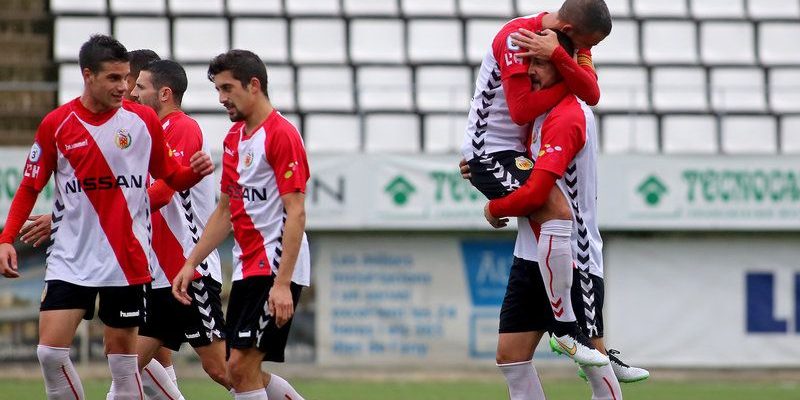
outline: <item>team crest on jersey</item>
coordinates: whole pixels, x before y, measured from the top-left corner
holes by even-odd
[[[34,143],[31,148],[30,153],[28,158],[29,162],[33,163],[37,163],[39,160],[41,156],[42,150],[38,142],[34,142]]]
[[[254,157],[253,151],[251,150],[249,151],[248,151],[243,160],[243,163],[245,168],[249,168],[253,163]]]
[[[115,143],[119,149],[126,149],[130,146],[132,142],[132,138],[129,132],[125,129],[121,129],[116,132],[115,137]]]
[[[508,37],[507,35],[507,46],[508,50],[515,52],[520,50],[520,47],[512,42],[513,39],[512,38],[510,34]]]
[[[528,158],[523,156],[520,156],[515,159],[515,163],[517,168],[522,171],[526,171],[532,169],[533,167],[533,162],[529,159]]]

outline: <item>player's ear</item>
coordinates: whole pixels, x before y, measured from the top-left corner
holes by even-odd
[[[573,33],[574,33],[574,28],[571,24],[567,23],[560,28],[560,31],[569,36],[570,35]]]
[[[88,68],[83,68],[82,73],[83,78],[85,83],[88,83],[89,78],[93,75],[92,71]]]
[[[159,97],[160,101],[167,101],[169,98],[172,92],[171,88],[167,87],[162,87],[159,91]]]
[[[254,95],[261,91],[261,83],[259,79],[255,77],[251,77],[248,89],[249,89],[250,93]]]

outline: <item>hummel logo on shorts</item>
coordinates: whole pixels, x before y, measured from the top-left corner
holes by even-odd
[[[201,337],[199,332],[196,332],[192,334],[185,334],[185,337],[188,339],[193,339]]]
[[[139,317],[140,313],[139,311],[129,312],[120,311],[120,317],[124,318]]]
[[[247,338],[251,337],[251,332],[249,331],[240,331],[238,334],[240,338]]]

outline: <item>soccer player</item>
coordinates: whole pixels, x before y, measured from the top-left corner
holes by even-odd
[[[99,317],[105,325],[104,343],[117,400],[142,398],[142,388],[136,363],[135,344],[143,305],[144,285],[149,282],[150,236],[149,208],[145,184],[148,173],[163,180],[175,190],[186,190],[214,171],[208,154],[198,152],[191,157],[190,167],[181,166],[169,157],[158,118],[150,108],[123,101],[129,68],[127,51],[119,42],[108,36],[94,35],[80,48],[79,61],[84,81],[84,94],[48,114],[41,123],[25,166],[23,179],[11,205],[5,228],[0,236],[0,273],[8,277],[18,277],[16,254],[12,243],[32,208],[38,195],[54,171],[56,184],[51,245],[48,251],[45,285],[40,309],[38,358],[43,372],[48,399],[84,399],[83,388],[69,356],[69,348],[80,320],[93,318],[96,296],[100,297]]]
[[[186,305],[193,301],[187,288],[195,273],[195,267],[217,246],[225,239],[232,228],[235,241],[233,283],[228,306],[226,331],[227,345],[230,350],[229,373],[236,400],[301,399],[285,380],[261,371],[261,361],[283,362],[285,347],[293,315],[303,286],[308,286],[310,278],[310,259],[307,239],[304,232],[305,222],[304,194],[309,174],[307,160],[300,133],[271,104],[268,96],[266,68],[260,58],[251,52],[242,50],[231,50],[212,59],[207,73],[234,124],[224,140],[223,171],[220,199],[200,239],[173,283],[173,294]]]

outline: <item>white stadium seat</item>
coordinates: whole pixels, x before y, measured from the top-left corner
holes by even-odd
[[[700,29],[701,35],[701,58],[704,64],[755,64],[754,37],[754,29],[752,24],[748,22],[703,22]]]
[[[96,34],[110,34],[110,24],[108,18],[102,17],[56,17],[54,24],[54,57],[56,61],[77,60],[79,51],[82,44],[88,40],[91,35]]]
[[[189,61],[206,62],[219,54],[227,51],[229,47],[228,28],[227,20],[222,18],[176,18],[173,23],[173,50],[176,59],[180,61]]]
[[[302,124],[302,120],[301,116],[295,113],[285,113],[281,112],[281,115],[295,127],[301,134],[301,136],[304,135],[304,125]]]
[[[461,22],[454,19],[442,20],[418,19],[409,21],[407,28],[409,40],[409,61],[414,62],[463,62],[463,39]]]
[[[469,67],[464,67],[430,66],[426,67],[419,67],[416,72],[416,102],[420,111],[462,111],[468,109],[471,100],[472,86],[472,76]]]
[[[463,15],[473,17],[502,17],[507,18],[512,15],[517,14],[512,0],[494,0],[490,1],[482,0],[459,0],[459,10]]]
[[[632,0],[635,14],[640,17],[686,17],[688,14],[687,5],[687,1],[683,0]]]
[[[346,114],[309,114],[305,116],[303,137],[306,150],[310,153],[334,153],[339,154],[343,152],[359,152],[361,141],[361,120],[358,115]]]
[[[733,112],[752,111],[757,112],[766,111],[765,81],[763,68],[717,68],[712,70],[710,78],[712,105],[715,111],[726,113]]]
[[[800,154],[800,116],[787,116],[781,119],[781,153]]]
[[[395,16],[399,14],[398,4],[397,0],[344,0],[343,6],[346,15],[352,16],[373,15],[384,15]]]
[[[224,0],[168,0],[168,11],[175,15],[192,15],[196,14],[222,16],[224,8]]]
[[[774,117],[768,116],[727,116],[722,119],[721,127],[722,135],[722,152],[726,154],[773,154],[777,153],[777,125]]]
[[[63,63],[59,65],[58,102],[59,106],[81,95],[83,91],[84,84],[80,66],[77,64],[71,64]]]
[[[500,30],[506,21],[498,19],[469,19],[466,24],[467,54],[467,61],[473,63],[480,64],[485,56],[491,49],[492,42],[494,38]]]
[[[227,0],[227,11],[233,15],[246,15],[250,16],[259,15],[277,15],[283,12],[283,0]]]
[[[184,95],[182,103],[183,108],[188,111],[225,111],[224,107],[218,102],[218,95],[214,87],[214,83],[207,78],[208,65],[185,65],[184,68],[186,72],[188,81],[187,90]]]
[[[405,42],[404,27],[402,21],[398,19],[352,19],[349,28],[350,55],[353,62],[360,63],[401,63],[405,61]]]
[[[759,29],[759,54],[762,62],[769,65],[795,65],[800,64],[800,30],[800,22],[786,23],[778,22],[780,23],[761,23]]]
[[[751,18],[760,19],[784,18],[795,19],[800,18],[800,3],[796,0],[749,0],[747,2],[748,13]]]
[[[423,147],[425,153],[458,153],[464,138],[467,121],[467,114],[430,114],[423,117],[423,130],[424,134]]]
[[[288,62],[288,45],[287,20],[280,18],[238,18],[233,20],[232,33],[232,48],[241,49],[246,49],[254,52],[265,62],[276,62],[283,63]]]
[[[296,111],[295,92],[294,86],[295,84],[295,76],[294,69],[290,66],[276,66],[267,65],[268,83],[268,94],[273,105],[281,111]]]
[[[307,64],[312,63],[344,63],[346,59],[346,40],[344,20],[336,18],[311,18],[307,19],[293,19],[291,26],[292,57],[294,62]]]
[[[769,88],[770,106],[773,112],[784,113],[790,112],[795,113],[800,113],[800,68],[774,68],[769,71]]]
[[[517,0],[517,5],[518,15],[528,15],[537,14],[544,11],[551,12],[558,11],[563,1],[557,0]]]
[[[741,18],[745,17],[744,0],[690,0],[692,14],[695,18],[702,19],[727,18]],[[762,1],[760,0],[752,0],[749,2],[758,1]]]
[[[285,0],[286,11],[288,15],[340,15],[339,0]]]
[[[705,70],[699,67],[663,67],[652,70],[653,108],[657,111],[707,111],[708,105],[706,92],[707,78]]]
[[[50,11],[54,14],[70,13],[91,14],[101,14],[106,12],[106,0],[50,0]]]
[[[662,123],[662,151],[667,154],[674,153],[701,154],[712,154],[718,152],[719,146],[717,132],[717,123],[714,116],[708,115],[668,115],[663,118]]]
[[[618,17],[627,17],[631,15],[630,2],[629,0],[605,0],[606,3],[609,9],[611,16],[615,18]],[[615,21],[615,29],[616,25],[617,21]]]
[[[601,96],[598,108],[604,111],[644,111],[649,109],[648,80],[647,70],[640,67],[599,67],[597,72]]]
[[[215,113],[213,114],[190,114],[191,117],[196,120],[202,131],[204,139],[204,144],[208,145],[208,150],[212,153],[212,157],[216,163],[220,163],[223,150],[223,141],[233,124],[226,113]]]
[[[456,12],[455,0],[438,0],[434,1],[428,0],[399,0],[401,4],[401,10],[403,14],[410,16],[432,15],[439,16],[454,16]]]
[[[601,65],[605,63],[618,63],[635,64],[640,62],[639,49],[639,34],[638,25],[635,21],[627,20],[614,21],[613,30],[613,34],[610,35],[592,49],[593,61],[597,64]]]
[[[602,123],[600,126],[600,140],[602,144],[602,151],[609,154],[630,153],[657,153],[659,148],[658,137],[658,121],[654,115],[636,115],[627,114],[623,115],[607,115],[602,118]]]
[[[419,116],[416,114],[370,114],[365,117],[365,151],[372,153],[418,153],[420,150],[420,127]]]
[[[298,105],[301,110],[308,111],[353,111],[354,107],[353,92],[353,71],[348,67],[343,66],[329,67],[316,67],[311,66],[298,68]]]
[[[134,14],[151,14],[162,15],[166,13],[166,0],[110,0],[110,8],[111,14],[117,15]]]
[[[392,110],[411,111],[413,107],[412,91],[413,93],[412,76],[410,68],[405,66],[395,67],[360,67],[357,72],[357,90],[358,102],[361,110],[369,111],[374,110]]]
[[[690,21],[660,21],[650,20],[643,22],[643,57],[645,62],[651,64],[697,64],[696,25]],[[664,1],[658,0],[663,3],[673,3]]]
[[[167,18],[150,16],[152,17],[118,17],[115,22],[114,27],[114,35],[128,50],[147,49],[153,50],[162,58],[171,58],[170,45],[171,42],[169,21]]]

